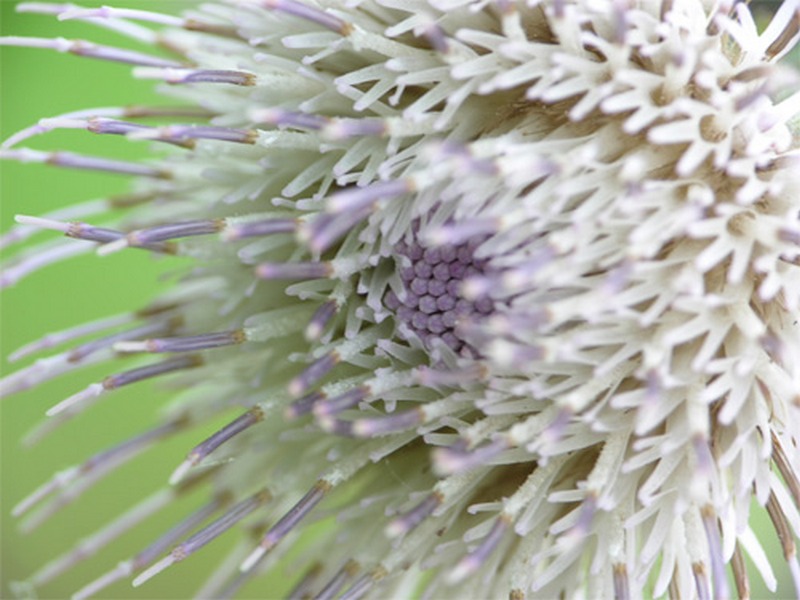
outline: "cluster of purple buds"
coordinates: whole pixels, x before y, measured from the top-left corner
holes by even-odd
[[[402,242],[395,247],[396,258],[403,289],[397,292],[389,291],[384,298],[384,305],[395,313],[400,333],[407,337],[415,336],[430,350],[442,342],[455,352],[467,357],[478,357],[480,352],[466,339],[466,325],[477,318],[491,314],[494,310],[494,302],[487,293],[474,298],[465,297],[463,287],[468,279],[485,277],[489,268],[488,259],[477,258],[474,251],[487,239],[483,236],[476,236],[462,243],[426,247],[417,239],[407,242]]]

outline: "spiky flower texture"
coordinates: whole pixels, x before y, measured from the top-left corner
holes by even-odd
[[[23,2],[19,10],[89,21],[142,43],[137,51],[62,39],[6,37],[1,43],[44,48],[133,65],[133,76],[161,81],[172,106],[87,109],[48,118],[6,140],[2,158],[130,175],[132,194],[72,206],[43,217],[22,216],[2,241],[16,244],[43,227],[76,239],[47,239],[7,259],[2,284],[79,253],[146,252],[190,257],[192,266],[147,306],[57,333],[18,351],[15,358],[62,344],[67,348],[10,374],[2,381],[4,393],[15,392],[89,364],[105,363],[109,375],[53,405],[38,438],[125,386],[163,377],[177,391],[162,424],[55,476],[13,509],[39,521],[154,443],[223,416],[230,421],[177,460],[168,488],[150,497],[30,577],[34,587],[48,582],[183,495],[207,498],[172,529],[154,532],[153,544],[75,592],[78,598],[101,596],[107,585],[129,577],[147,598],[146,582],[231,530],[240,531],[239,545],[225,550],[208,582],[186,586],[186,594],[226,598],[268,571],[288,568],[296,597],[391,598],[700,597],[747,596],[753,575],[774,589],[776,580],[761,543],[777,535],[795,584],[784,595],[800,593],[796,543],[800,529],[800,329],[800,169],[795,115],[800,111],[797,73],[778,63],[798,39],[798,3],[786,1],[760,33],[746,5],[710,1],[229,0],[199,4],[182,16],[156,13],[157,2],[128,9]],[[26,139],[63,127],[157,142],[152,161],[132,162],[25,148]],[[751,513],[765,509],[772,527],[753,529]]]

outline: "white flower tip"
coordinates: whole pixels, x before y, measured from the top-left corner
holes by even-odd
[[[53,117],[51,118],[43,118],[38,121],[38,126],[42,129],[49,131],[55,129],[62,129],[66,128],[73,129],[83,129],[87,128],[87,121],[83,119],[63,117]]]
[[[161,138],[170,139],[170,131],[168,127],[158,128],[150,130],[131,131],[125,134],[125,138],[132,140],[152,140]]]
[[[49,229],[66,233],[69,231],[70,225],[56,220],[33,216],[20,214],[15,216],[15,222],[24,225],[29,225],[45,229]]]
[[[153,577],[173,564],[175,561],[172,555],[168,555],[144,571],[132,581],[132,587],[138,587]]]
[[[316,422],[319,428],[323,431],[330,433],[334,432],[336,425],[336,421],[334,417],[330,415],[318,414],[320,411],[316,409],[315,414]]]
[[[171,67],[135,67],[132,72],[134,78],[139,79],[153,79],[162,80],[171,83],[178,83],[191,72],[191,69]]]
[[[90,597],[91,593],[86,591],[82,589],[75,593],[70,597],[70,600],[84,600]]]
[[[114,343],[112,347],[115,352],[126,353],[150,352],[150,349],[147,341],[122,341]]]
[[[44,163],[50,155],[50,153],[33,150],[29,148],[21,148],[17,149],[4,149],[0,150],[0,159],[5,160],[15,160],[24,163]]]
[[[97,18],[108,18],[109,16],[107,7],[102,7],[104,8],[94,10],[77,7],[72,7],[58,14],[57,19],[61,21],[90,17]]]
[[[11,517],[17,518],[24,514],[27,510],[30,504],[29,497],[27,497],[21,501],[12,508],[11,513]]]
[[[243,573],[250,571],[261,559],[266,553],[266,549],[262,546],[258,546],[251,554],[247,556],[240,566],[240,571]]]
[[[129,243],[128,239],[126,237],[122,237],[122,238],[106,244],[102,245],[98,247],[97,252],[98,256],[106,256],[122,250],[128,247]]]
[[[105,389],[101,383],[93,383],[83,390],[67,398],[46,411],[46,415],[50,417],[54,416],[86,400],[99,396]]]
[[[288,392],[292,398],[299,398],[303,393],[305,389],[303,382],[299,377],[296,377],[290,381],[287,387]]]
[[[308,324],[304,331],[304,337],[307,342],[313,342],[319,339],[324,329],[319,323],[312,323],[314,322]]]
[[[12,597],[17,598],[32,598],[37,597],[37,589],[33,582],[28,580],[22,581],[10,581],[8,585]]]
[[[34,352],[26,346],[14,351],[7,358],[8,363],[14,363],[28,355]],[[1,392],[0,396],[2,396]]]
[[[175,485],[181,482],[186,475],[191,469],[194,465],[194,462],[188,459],[180,464],[174,471],[170,476],[168,481],[170,485]]]
[[[75,403],[75,401],[71,401],[73,397],[71,397],[59,403],[50,408],[45,412],[46,416],[51,417],[56,415],[62,412],[68,408]]]
[[[396,519],[386,525],[384,532],[386,536],[390,539],[394,539],[399,537],[407,532],[408,528],[402,520]]]
[[[6,150],[11,148],[20,142],[32,136],[32,132],[33,128],[27,128],[23,130],[14,134],[8,138],[0,144],[0,149]]]
[[[37,12],[47,10],[53,12],[58,8],[54,5],[48,2],[45,3],[41,2],[22,2],[16,7],[15,11],[19,13],[32,12]]]
[[[446,582],[451,585],[457,584],[463,581],[476,569],[475,563],[470,556],[467,556],[452,569],[446,576]]]

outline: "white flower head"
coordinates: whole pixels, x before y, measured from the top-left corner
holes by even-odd
[[[43,227],[92,244],[52,240],[8,260],[2,282],[7,286],[40,267],[94,248],[102,255],[126,249],[192,257],[194,267],[145,309],[78,326],[22,349],[20,356],[92,333],[96,337],[5,377],[4,392],[19,391],[87,364],[106,360],[110,375],[52,406],[42,435],[123,386],[162,376],[182,388],[162,425],[59,474],[16,506],[19,515],[41,503],[43,516],[155,442],[239,406],[240,416],[193,448],[171,477],[167,496],[208,494],[208,502],[144,550],[77,592],[79,598],[95,595],[116,579],[131,577],[137,586],[234,528],[250,532],[197,593],[201,597],[230,597],[245,583],[276,568],[294,545],[303,545],[294,597],[511,597],[747,597],[754,569],[772,590],[777,581],[760,543],[777,535],[799,594],[800,482],[800,171],[796,117],[800,110],[799,74],[778,62],[800,38],[798,1],[785,1],[761,33],[744,3],[691,0],[528,0],[229,0],[201,4],[180,17],[139,9],[24,3],[19,9],[102,24],[143,43],[141,53],[72,40],[8,37],[0,43],[33,46],[134,65],[133,76],[162,81],[175,106],[85,109],[43,120],[5,141],[2,158],[132,175],[134,195],[81,205],[44,217],[23,217],[5,241],[16,241]],[[135,163],[20,147],[27,138],[61,127],[163,143],[151,162]],[[149,499],[92,537],[98,549],[163,505]],[[41,585],[86,556],[81,545],[32,576]],[[751,500],[766,510],[775,532],[753,531]],[[310,538],[306,526],[333,513],[337,523]],[[115,364],[140,353],[151,359],[131,368]],[[147,46],[167,48],[167,59]]]

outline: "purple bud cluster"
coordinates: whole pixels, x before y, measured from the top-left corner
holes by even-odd
[[[491,314],[494,309],[494,301],[486,295],[473,299],[467,299],[462,293],[462,285],[466,279],[486,275],[487,259],[477,259],[474,255],[475,249],[484,241],[485,237],[476,237],[458,245],[448,244],[427,248],[415,240],[409,243],[402,242],[395,247],[400,277],[403,285],[403,292],[388,291],[384,298],[384,305],[395,313],[401,333],[412,333],[430,350],[439,340],[461,355],[477,357],[479,353],[463,336],[463,325],[472,320]]]

